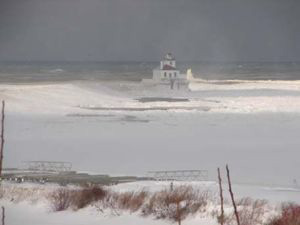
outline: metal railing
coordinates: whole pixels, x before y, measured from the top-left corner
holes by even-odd
[[[172,171],[150,171],[148,172],[148,176],[158,181],[166,181],[170,180],[177,181],[207,181],[208,179],[208,171],[206,170],[176,170]]]
[[[22,165],[20,169],[25,170],[39,172],[66,172],[71,171],[72,167],[72,163],[68,162],[47,161],[46,161],[26,161],[22,162]]]

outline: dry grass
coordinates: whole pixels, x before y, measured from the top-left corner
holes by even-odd
[[[236,202],[236,206],[237,205],[240,222],[241,225],[264,225],[265,223],[265,216],[268,212],[268,202],[265,200],[254,200],[250,198],[242,198]],[[224,224],[227,225],[231,225],[236,223],[236,218],[234,214],[232,206],[228,209],[227,207],[227,213],[225,213],[224,218]],[[217,218],[217,219],[220,224],[219,217],[219,212],[220,211],[216,210],[212,212],[212,216]]]
[[[268,203],[266,200],[254,200],[250,198],[242,198],[237,204],[239,208],[239,213],[240,221],[241,225],[263,225],[264,223],[264,217],[266,209],[266,207]]]
[[[143,205],[145,202],[145,201],[149,195],[149,193],[143,190],[142,191],[132,192],[119,193],[118,196],[117,200],[118,204],[118,208],[122,210],[127,210],[131,212],[131,213],[134,212],[138,211]]]
[[[107,191],[100,187],[94,186],[95,187],[84,188],[79,190],[73,191],[71,198],[72,198],[71,204],[73,209],[80,209],[85,207],[95,202],[103,199],[107,193]]]
[[[95,205],[95,206],[100,212],[104,212],[106,210],[110,210],[113,215],[119,215],[124,211],[128,211],[132,213],[139,211],[143,206],[147,200],[150,194],[146,191],[142,190],[143,191],[129,192],[125,192],[121,193],[115,192],[107,192],[106,196],[100,201],[98,201]]]
[[[165,190],[155,193],[151,196],[149,200],[144,206],[142,210],[142,216],[152,216],[156,219],[163,219],[168,220],[172,222],[178,222],[178,224],[182,224],[180,222],[190,215],[192,215],[199,211],[204,211],[208,201],[208,197],[207,193],[202,193],[196,190],[190,186],[180,186],[173,189],[173,191],[169,190]]]
[[[69,208],[76,210],[83,208],[97,201],[101,200],[106,196],[107,192],[107,191],[100,187],[95,186],[93,187],[84,188],[76,190],[71,190],[66,188],[62,188],[55,190],[51,193],[48,196],[48,200],[50,201],[53,211],[61,211],[65,210]]]
[[[269,225],[300,225],[300,206],[295,204],[287,204],[283,205],[281,214],[277,217],[272,219],[268,224]]]
[[[72,194],[73,193],[69,190],[65,188],[60,188],[62,189],[58,189],[49,194],[48,199],[50,201],[51,205],[53,211],[63,211],[69,208],[71,204]]]
[[[120,211],[118,203],[118,198],[119,194],[114,192],[107,192],[106,196],[100,201],[97,201],[94,205],[98,211],[99,210],[102,214],[105,210],[109,210],[113,216],[119,216],[120,215]]]
[[[254,200],[251,198],[243,198],[239,200],[236,203],[238,210],[240,222],[241,225],[263,225],[267,224],[265,223],[266,217],[270,215],[273,209],[268,203],[268,201],[264,200]],[[234,214],[232,206],[228,207],[226,207],[224,218],[224,223],[225,225],[229,225],[236,224],[236,218]],[[218,218],[217,219],[218,223],[220,224],[220,214],[219,209],[216,209],[211,212],[212,217]]]
[[[137,213],[143,216],[166,220],[179,223],[189,216],[201,214],[206,216],[211,215],[217,218],[219,214],[219,210],[218,201],[213,193],[206,191],[201,191],[190,186],[180,186],[176,187],[172,190],[168,189],[152,193],[146,191],[118,192],[110,191],[97,186],[73,187],[55,187],[39,186],[35,187],[11,185],[4,185],[0,187],[0,197],[13,202],[28,201],[32,203],[43,200],[48,200],[53,211],[61,211],[69,209],[76,210],[89,206],[93,206],[101,212],[110,212],[114,215],[119,215],[123,212]],[[273,219],[270,223],[265,223],[265,219],[270,218],[270,214],[274,213],[265,200],[255,200],[248,198],[243,198],[237,202],[238,211],[240,216],[241,225],[300,225],[299,221],[300,213],[300,206],[290,205],[285,205],[282,209],[282,215]],[[227,203],[225,206],[225,224],[230,225],[235,224],[235,219],[231,206]]]

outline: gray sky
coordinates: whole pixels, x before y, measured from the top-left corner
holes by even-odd
[[[133,60],[138,61],[158,60],[164,52],[171,51],[181,60],[220,61],[300,61],[300,0],[294,0],[0,0],[0,60],[52,60],[109,61],[114,60],[129,61]]]

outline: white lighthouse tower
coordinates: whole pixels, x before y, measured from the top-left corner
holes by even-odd
[[[160,67],[153,70],[153,81],[160,83],[162,82],[166,83],[167,82],[169,83],[170,81],[174,82],[175,81],[186,80],[186,75],[181,75],[179,70],[176,67],[176,63],[175,58],[171,55],[173,54],[169,53],[165,55],[163,59],[160,63]]]

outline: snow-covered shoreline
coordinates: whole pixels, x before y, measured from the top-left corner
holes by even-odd
[[[52,184],[42,185],[32,183],[16,184],[3,182],[1,192],[4,196],[0,200],[0,204],[6,207],[6,223],[14,225],[25,224],[84,224],[82,223],[95,224],[101,222],[106,224],[119,225],[126,223],[131,224],[171,224],[166,220],[161,219],[157,220],[150,217],[142,216],[142,212],[139,210],[135,212],[128,212],[127,210],[113,209],[118,210],[117,214],[112,212],[110,208],[103,210],[98,209],[100,202],[96,202],[81,209],[77,210],[68,209],[58,212],[54,212],[49,201],[49,197],[54,190],[59,190],[61,187]],[[218,225],[216,215],[220,207],[217,195],[217,184],[213,182],[174,182],[174,188],[184,185],[187,187],[193,187],[194,189],[206,194],[208,203],[205,207],[194,215],[188,216],[183,222],[183,224],[191,225],[196,224],[205,224]],[[161,191],[170,189],[170,182],[162,182],[144,181],[142,182],[125,183],[106,188],[106,190],[110,190],[120,194],[144,191],[154,194]],[[267,220],[270,216],[278,213],[280,202],[275,201],[269,204],[266,200],[263,211],[264,213],[259,216],[261,220]],[[241,192],[237,186],[234,186],[237,202],[243,199],[250,204],[251,200],[247,194]],[[228,215],[231,214],[232,208],[229,201],[225,199],[225,208]],[[63,188],[74,190],[81,187],[68,186]],[[241,203],[240,208],[247,207]],[[226,194],[225,198],[230,197]],[[259,199],[263,202],[265,200]]]
[[[36,84],[0,85],[0,95],[1,99],[6,99],[8,103],[8,108],[9,112],[36,114],[58,114],[62,115],[83,112],[89,113],[87,108],[109,108],[116,111],[121,111],[126,108],[138,109],[143,108],[147,109],[156,108],[163,110],[165,106],[169,110],[180,111],[194,107],[195,111],[199,108],[206,107],[208,112],[223,113],[248,113],[271,112],[283,112],[300,113],[300,81],[222,81],[222,83],[214,81],[202,81],[190,83],[189,90],[169,90],[169,86],[159,85],[146,85],[136,82],[80,82],[49,84]],[[135,99],[141,97],[178,97],[190,99],[184,102],[140,102]]]

